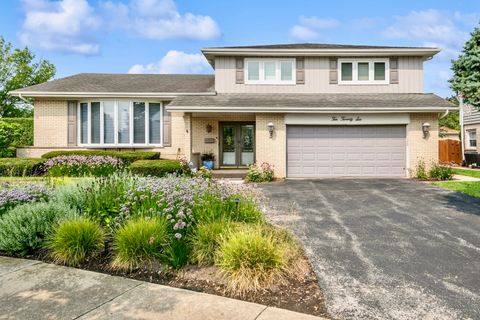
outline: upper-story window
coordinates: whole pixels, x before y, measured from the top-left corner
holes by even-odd
[[[245,84],[295,84],[295,59],[269,59],[247,58],[245,61]]]
[[[476,148],[477,146],[477,134],[476,129],[471,129],[473,130],[467,130],[467,148]]]
[[[78,129],[79,133],[79,144],[87,146],[139,146],[152,145],[161,146],[162,136],[162,114],[163,108],[162,103],[158,101],[126,100],[96,100],[91,101],[81,101],[79,105],[78,115],[80,120]]]
[[[340,73],[339,84],[389,84],[389,59],[339,59],[338,61],[339,75]]]

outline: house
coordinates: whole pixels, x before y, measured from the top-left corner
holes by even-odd
[[[423,92],[423,63],[439,52],[437,48],[310,44],[279,45],[204,48],[202,52],[214,70],[214,75],[80,74],[10,92],[14,96],[35,98],[34,125],[34,147],[18,149],[18,157],[37,157],[49,151],[69,149],[115,149],[158,150],[164,158],[192,157],[197,153],[213,152],[216,168],[236,168],[266,162],[275,165],[275,177],[307,178],[349,176],[407,177],[419,162],[438,162],[439,116],[456,107],[438,96]]]
[[[478,134],[480,134],[480,110],[475,108],[470,105],[465,105],[463,104],[460,116],[463,129],[463,142],[464,158],[467,165],[476,164],[480,164],[480,146],[479,141]]]

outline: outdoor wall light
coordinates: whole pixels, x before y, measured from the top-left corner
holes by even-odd
[[[423,136],[425,139],[428,135],[431,127],[430,123],[426,122],[422,124],[422,128]]]
[[[211,133],[213,129],[212,125],[211,124],[207,124],[206,127],[206,129],[207,133]]]
[[[274,125],[273,122],[269,122],[267,125],[268,133],[269,131],[270,138],[273,138],[274,129]]]

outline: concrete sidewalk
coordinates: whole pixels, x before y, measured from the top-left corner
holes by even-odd
[[[159,319],[166,320],[187,319],[191,320],[202,319],[215,319],[282,320],[291,319],[306,320],[321,319],[316,317],[248,302],[149,283],[93,272],[48,264],[36,261],[4,257],[0,256],[0,319],[131,319]]]

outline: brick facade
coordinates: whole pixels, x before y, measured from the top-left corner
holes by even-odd
[[[408,165],[407,168],[408,172],[412,177],[415,173],[415,169],[419,162],[419,161],[423,161],[427,167],[430,167],[432,163],[438,163],[439,156],[438,153],[439,128],[438,123],[438,119],[439,115],[436,113],[412,113],[410,116],[410,122],[407,126],[407,161]],[[428,122],[431,126],[430,132],[425,138],[422,129],[422,123]]]

